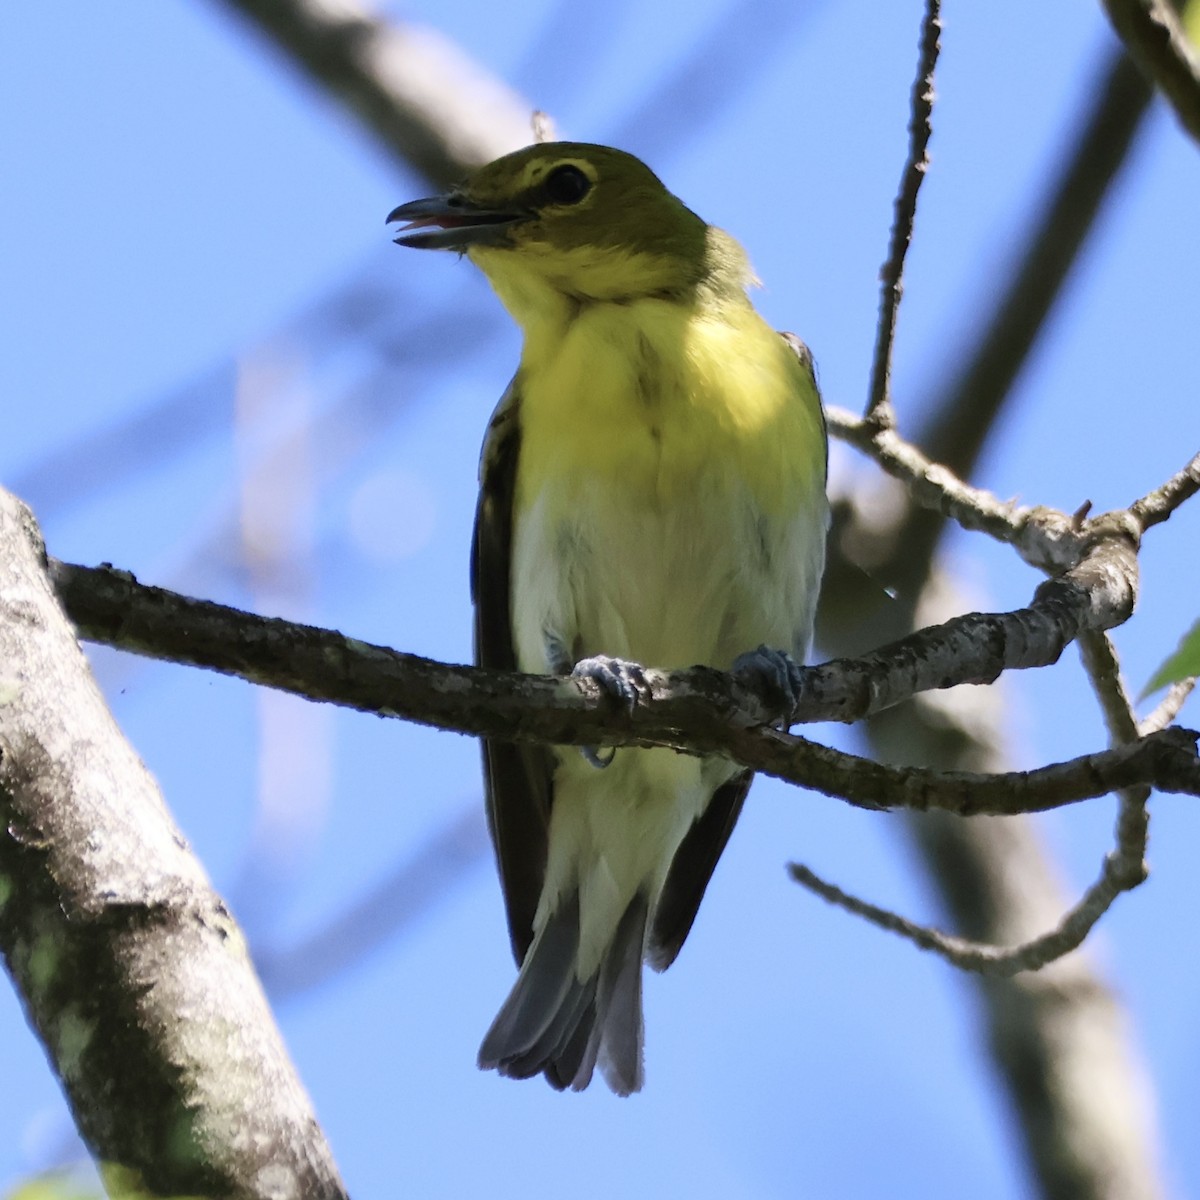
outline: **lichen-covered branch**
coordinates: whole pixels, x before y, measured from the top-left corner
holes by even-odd
[[[1027,818],[962,820],[937,812],[905,822],[957,933],[930,931],[831,887],[824,894],[980,972],[986,1038],[1023,1134],[1039,1194],[1055,1200],[1150,1200],[1163,1194],[1148,1086],[1121,1007],[1084,953],[1058,957],[1080,941],[1118,890],[1108,859],[1096,884],[1070,909],[1034,825]],[[885,523],[859,493],[842,501],[818,622],[821,645],[845,654],[861,653],[863,629],[893,639],[930,620],[930,608],[954,610],[953,590],[934,564],[945,515],[1015,546],[1028,562],[1054,575],[1078,562],[1086,519],[1048,510],[1022,509],[966,486],[988,435],[1136,138],[1152,91],[1126,54],[1111,54],[1093,91],[1096,100],[1058,177],[1052,181],[1023,245],[977,342],[956,369],[937,368],[947,382],[922,439],[924,455],[889,431],[852,419],[831,421],[831,432],[846,437],[907,486],[907,497],[888,496]],[[962,693],[926,692],[909,705],[885,709],[863,726],[873,753],[892,761],[993,774],[1004,766],[999,701],[993,688]],[[863,599],[862,570],[895,588],[895,599]],[[1128,523],[1133,545],[1152,522],[1149,511],[1111,515]],[[1043,969],[1009,973],[1013,961]]]
[[[1164,483],[1130,505],[1130,511],[1143,531],[1167,520],[1180,505],[1200,491],[1200,454],[1196,454],[1188,464]]]
[[[99,1161],[150,1195],[343,1200],[345,1193],[307,1096],[288,1059],[237,926],[174,825],[151,776],[121,736],[105,705],[47,577],[40,537],[26,508],[0,491],[0,951],[67,1095],[81,1133]]]

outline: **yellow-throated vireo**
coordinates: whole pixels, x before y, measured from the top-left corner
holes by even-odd
[[[825,428],[810,358],[800,341],[771,330],[745,294],[754,277],[741,246],[691,212],[635,157],[601,145],[541,143],[495,160],[444,196],[405,204],[391,212],[401,246],[464,252],[483,272],[525,335],[520,365],[491,420],[484,445],[472,560],[476,660],[485,667],[588,677],[623,704],[635,705],[643,682],[639,664],[668,668],[705,664],[765,680],[790,701],[810,641],[828,526]],[[664,970],[677,956],[744,801],[751,773],[720,757],[699,758],[663,748],[580,751],[490,740],[483,743],[487,807],[519,975],[480,1048],[479,1065],[519,1078],[542,1073],[557,1089],[586,1087],[597,1065],[615,1093],[636,1092],[643,1081],[642,960]]]

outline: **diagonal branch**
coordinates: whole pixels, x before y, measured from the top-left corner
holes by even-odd
[[[1152,91],[1126,54],[1118,54],[1102,65],[1091,112],[1033,221],[1010,277],[991,289],[999,298],[984,332],[956,370],[936,369],[949,383],[932,402],[936,415],[922,441],[930,457],[919,463],[909,501],[888,514],[889,537],[879,536],[870,520],[845,520],[833,549],[822,600],[818,638],[846,653],[861,649],[864,629],[883,639],[901,637],[912,629],[919,613],[950,594],[933,566],[946,514],[956,516],[930,467],[962,480],[972,476],[980,454],[1134,142],[1149,106]],[[1141,1070],[1116,1000],[1084,957],[1076,954],[1039,972],[979,979],[990,1049],[1020,1124],[1039,1195],[1149,1199],[1160,1194],[1153,1128]],[[1061,930],[1062,890],[1029,820],[965,822],[933,814],[907,823],[925,865],[963,938],[1007,948],[1021,944],[1052,922]],[[949,701],[932,692],[868,721],[865,731],[875,753],[895,759],[994,770],[1003,760],[997,702],[982,694]],[[1023,515],[998,504],[984,513],[989,534],[1015,543],[1030,563],[1053,572],[1076,554],[1084,523],[1054,512],[1022,529]],[[862,587],[863,569],[893,588],[886,604],[878,587],[873,602]],[[1043,546],[1022,547],[1020,538],[1043,537]],[[884,455],[883,469],[905,478]],[[1089,911],[1091,894],[1071,914]]]
[[[825,410],[828,431],[873,459],[885,472],[906,485],[908,500],[924,509],[953,518],[964,530],[985,532],[997,540],[1013,545],[1027,562],[1053,574],[1077,563],[1086,546],[1105,532],[1123,528],[1135,541],[1150,528],[1165,522],[1178,507],[1200,491],[1200,453],[1162,485],[1134,501],[1127,510],[1119,510],[1088,519],[1045,506],[1019,506],[969,484],[890,428],[879,428],[841,408],[832,405]]]
[[[1162,485],[1134,502],[1130,507],[1131,512],[1143,531],[1155,525],[1165,522],[1180,505],[1200,491],[1200,454],[1196,454],[1186,466]]]
[[[155,783],[117,729],[46,577],[44,551],[31,515],[13,497],[0,491],[0,659],[5,677],[0,712],[0,952],[66,1093],[81,1133],[96,1157],[110,1169],[122,1169],[141,1182],[136,1194],[223,1196],[267,1200],[283,1195],[342,1200],[346,1195],[303,1087],[295,1074],[247,956],[241,932],[172,821]]]
[[[1164,698],[1159,704],[1138,726],[1138,735],[1142,736],[1165,728],[1172,724],[1184,704],[1195,688],[1197,682],[1194,678],[1181,681],[1172,685]]]
[[[532,105],[469,60],[452,44],[428,28],[399,25],[374,16],[353,0],[285,0],[224,0],[228,7],[261,29],[271,43],[283,51],[375,134],[385,149],[406,166],[415,167],[438,186],[446,186],[482,164],[530,142]]]
[[[1115,851],[1106,856],[1097,880],[1050,931],[1012,946],[998,946],[952,935],[917,923],[848,893],[797,862],[788,865],[792,879],[829,902],[946,959],[958,968],[995,976],[1010,976],[1025,970],[1037,970],[1077,949],[1119,895],[1140,885],[1148,877],[1144,859],[1149,825],[1146,804],[1151,790],[1144,783],[1120,789]],[[1079,638],[1083,658],[1103,706],[1113,742],[1129,746],[1141,737],[1128,696],[1121,682],[1116,657],[1107,635],[1085,630]],[[1011,785],[1015,792],[1031,782],[1028,772]],[[989,775],[981,786],[986,788],[1002,776]],[[942,774],[938,785],[944,787],[950,775]]]

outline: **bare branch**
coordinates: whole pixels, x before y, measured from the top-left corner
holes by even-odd
[[[1136,501],[1130,507],[1130,511],[1144,530],[1167,520],[1181,504],[1200,491],[1200,454],[1196,454],[1183,469],[1162,485]]]
[[[1146,806],[1150,788],[1141,785],[1121,789],[1116,848],[1104,861],[1099,878],[1051,931],[1007,948],[951,935],[915,922],[852,895],[821,878],[800,863],[789,864],[792,878],[824,899],[920,946],[936,953],[959,968],[984,974],[1007,976],[1025,970],[1036,970],[1078,948],[1118,895],[1139,885],[1147,877],[1144,859],[1148,825]],[[1119,744],[1137,741],[1139,736],[1127,694],[1120,680],[1116,656],[1106,635],[1086,630],[1080,636],[1081,651],[1102,703],[1113,741]],[[1023,774],[1011,786],[1018,788],[1030,783],[1031,774]],[[991,775],[982,778],[993,780],[1007,777]],[[950,776],[942,775],[939,782],[945,783]]]
[[[678,731],[696,720],[699,735],[730,718],[743,725],[762,723],[780,715],[748,688],[711,668],[646,672],[650,691],[632,715],[610,714],[599,689],[577,680],[512,674],[444,664],[351,639],[336,632],[252,614],[138,583],[130,574],[109,567],[87,568],[51,560],[51,573],[63,604],[85,638],[141,654],[213,669],[315,699],[475,734],[573,744],[601,740],[621,746],[649,738],[679,739]],[[921,631],[859,659],[837,660],[806,670],[806,692],[791,716],[794,721],[836,720],[848,723],[890,707],[921,691],[967,683],[991,683],[1004,669],[1023,669],[1053,663],[1080,630],[1118,625],[1132,609],[1137,567],[1131,546],[1118,538],[1098,544],[1064,577],[1041,584],[1028,608],[1001,614],[972,613]]]
[[[968,614],[919,631],[858,659],[837,659],[808,671],[812,684],[793,716],[798,721],[818,719],[855,720],[884,710],[920,692],[967,683],[993,683],[1003,669],[1020,669],[1052,663],[1082,628],[1105,629],[1118,625],[1132,612],[1137,580],[1136,556],[1131,542],[1120,536],[1098,542],[1063,576],[1042,583],[1029,607],[1005,614]]]
[[[261,28],[268,38],[345,105],[354,117],[366,125],[398,160],[419,170],[440,187],[454,182],[473,169],[530,142],[530,116],[534,107],[472,62],[452,44],[428,28],[402,26],[373,16],[353,0],[331,4],[323,0],[224,0],[230,8]]]
[[[1079,639],[1081,657],[1102,707],[1111,742],[1114,746],[1135,744],[1139,738],[1136,716],[1120,675],[1119,664],[1111,639],[1103,632],[1088,630]],[[1144,784],[1120,789],[1117,825],[1116,846],[1106,863],[1115,880],[1126,890],[1136,887],[1146,879],[1148,872],[1145,860],[1149,828],[1148,800],[1151,790]]]
[[[865,919],[883,930],[897,934],[921,948],[934,952],[958,968],[984,975],[1009,977],[1024,971],[1037,970],[1077,949],[1120,893],[1128,889],[1115,878],[1107,859],[1100,877],[1064,916],[1055,929],[1014,946],[1004,947],[956,936],[915,922],[852,895],[824,880],[802,864],[792,862],[787,868],[793,880],[836,906]]]
[[[1193,138],[1200,142],[1200,59],[1180,24],[1178,15],[1165,0],[1104,0],[1104,4],[1114,28],[1143,72],[1159,88],[1174,110],[1180,122]]]
[[[1029,771],[986,773],[889,766],[774,731],[764,731],[760,738],[746,744],[745,734],[732,740],[728,756],[754,769],[843,800],[864,809],[951,812],[960,816],[1025,814],[1049,810],[1124,788],[1147,784],[1164,791],[1200,795],[1200,761],[1195,750],[1200,733],[1172,727],[1135,742]]]
[[[935,461],[891,428],[879,428],[834,405],[825,409],[829,433],[853,446],[874,460],[886,473],[905,484],[911,500],[926,509],[952,517],[963,529],[984,532],[998,540],[1013,545],[1027,562],[1053,574],[1077,562],[1085,546],[1098,536],[1122,526],[1134,540],[1148,529],[1167,520],[1174,511],[1200,490],[1200,454],[1162,485],[1134,502],[1127,510],[1119,510],[1088,519],[1045,506],[1019,506],[962,481],[952,470]]]
[[[929,512],[909,504],[892,513],[888,538],[877,536],[871,523],[849,518],[836,538],[822,598],[820,639],[846,653],[860,652],[864,628],[885,639],[904,637],[945,588],[932,569],[945,514],[1015,545],[1030,563],[1053,574],[1074,562],[1086,541],[1086,522],[1049,510],[1023,510],[955,489],[971,472],[1140,128],[1153,93],[1126,54],[1107,59],[1092,90],[1097,100],[1019,249],[1008,281],[994,282],[983,306],[1000,296],[978,342],[956,371],[946,372],[944,353],[936,355],[938,378],[949,380],[931,406],[937,415],[922,440],[929,457],[876,453],[855,440],[894,476],[912,480],[911,496]],[[1082,953],[1015,977],[979,977],[989,1047],[1022,1129],[1040,1195],[1150,1200],[1162,1194],[1148,1091],[1119,1003]],[[937,812],[905,822],[958,931],[976,943],[1018,948],[1047,927],[1069,928],[1062,891],[1036,830],[1028,818],[960,820]],[[874,752],[893,760],[994,771],[1004,762],[995,693],[979,689],[969,695],[925,692],[910,704],[885,710],[864,726]],[[862,568],[896,589],[885,604],[881,588],[864,598]],[[1109,888],[1102,880],[1074,911],[1083,914]],[[1139,524],[1129,517],[1131,542],[1140,536]],[[867,506],[847,505],[847,512],[867,511]]]
[[[876,428],[889,428],[895,423],[891,395],[891,366],[899,304],[903,293],[903,269],[907,251],[912,239],[918,193],[929,165],[928,146],[932,131],[931,116],[935,97],[934,74],[940,46],[940,0],[926,0],[920,38],[920,52],[916,78],[911,91],[908,154],[895,202],[888,256],[881,270],[881,294],[880,309],[865,418]]]
[[[1173,684],[1162,701],[1138,726],[1138,736],[1144,736],[1168,727],[1175,719],[1184,704],[1196,686],[1196,679],[1192,678]]]
[[[1137,739],[1138,731],[1132,705],[1121,678],[1117,656],[1111,641],[1105,634],[1088,631],[1080,635],[1079,644],[1082,659],[1100,703],[1111,742],[1117,745]]]
[[[269,1200],[282,1194],[342,1200],[345,1191],[245,953],[243,936],[171,820],[155,783],[114,725],[46,577],[44,551],[32,516],[7,493],[0,493],[0,660],[7,678],[0,710],[0,876],[4,881],[0,950],[67,1095],[82,1134],[98,1160],[133,1173],[156,1196],[204,1195]]]
[[[954,518],[963,528],[986,532],[998,540],[1010,543],[1018,542],[1033,510],[1000,500],[993,494],[965,483],[949,469],[934,461],[892,429],[879,427],[841,408],[826,406],[827,426],[830,434],[852,445],[873,459],[885,472],[907,485],[912,500],[923,507]],[[1036,510],[1047,520],[1052,513],[1064,529],[1070,524],[1068,516],[1049,509]]]
[[[341,634],[247,614],[140,585],[128,575],[108,569],[85,569],[55,562],[51,567],[60,595],[84,636],[140,652],[216,669],[306,696],[469,733],[558,744],[665,745],[694,754],[722,753],[749,767],[868,806],[939,807],[965,813],[1035,811],[1144,781],[1173,791],[1194,789],[1193,758],[1180,731],[1171,730],[1129,747],[1014,776],[945,775],[884,766],[829,750],[765,725],[778,714],[745,686],[710,668],[646,673],[647,693],[633,711],[613,711],[598,689],[577,680],[503,673],[446,665],[347,639]],[[887,708],[920,690],[993,680],[1005,667],[1044,665],[1084,628],[1106,627],[1128,615],[1135,567],[1132,546],[1117,538],[1096,546],[1067,576],[1043,583],[1030,607],[1010,614],[968,614],[859,659],[837,661],[806,671],[806,695],[797,708],[795,720],[852,719]]]

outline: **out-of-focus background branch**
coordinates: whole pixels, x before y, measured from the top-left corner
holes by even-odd
[[[690,204],[746,241],[768,286],[759,303],[815,346],[829,400],[862,406],[877,284],[906,116],[918,14],[889,10],[865,40],[844,6],[715,3],[653,21],[628,6],[514,8],[500,22],[469,6],[428,12],[438,34],[344,2],[226,2],[191,14],[185,56],[172,60],[169,24],[137,31],[201,95],[204,71],[223,72],[220,104],[241,106],[227,128],[210,93],[196,122],[175,80],[153,80],[195,168],[160,166],[210,212],[242,210],[262,243],[286,230],[286,246],[224,305],[239,316],[189,361],[201,365],[222,345],[258,341],[235,389],[233,367],[164,366],[142,389],[167,398],[17,444],[11,478],[40,511],[55,510],[50,549],[65,559],[110,558],[152,581],[313,619],[439,658],[466,656],[465,546],[478,435],[516,350],[511,330],[465,266],[363,255],[367,230],[391,207],[528,138],[528,104],[550,109],[563,135],[615,141],[648,158]],[[167,707],[160,673],[103,653],[95,659],[121,716],[151,757],[212,870],[234,881],[266,971],[291,997],[284,1024],[356,1194],[403,1110],[413,1146],[449,1144],[439,1112],[505,1147],[536,1123],[542,1171],[571,1168],[601,1191],[614,1162],[645,1186],[710,1194],[880,1194],[925,1196],[972,1181],[973,1194],[1079,1196],[1165,1195],[1150,1089],[1128,1022],[1089,952],[1044,973],[981,985],[984,1031],[1009,1101],[996,1106],[957,1012],[965,981],[842,914],[821,909],[771,865],[801,856],[866,896],[929,914],[920,878],[961,935],[1010,944],[1051,927],[1105,846],[1104,813],[1087,855],[1055,867],[1040,823],[920,821],[912,835],[922,873],[908,877],[878,819],[783,807],[760,783],[686,956],[650,995],[650,1088],[636,1115],[473,1079],[469,1053],[510,971],[482,835],[458,800],[474,787],[473,753],[450,738],[335,721],[324,733],[253,716],[237,686],[192,679]],[[901,427],[964,473],[1031,503],[1116,505],[1160,482],[1191,449],[1166,292],[1191,278],[1187,247],[1151,237],[1198,187],[1169,117],[1147,117],[1149,92],[1101,26],[1063,16],[1035,47],[979,13],[955,12],[941,66],[932,153],[900,317],[893,389]],[[1036,580],[957,536],[843,453],[834,455],[840,515],[820,634],[825,653],[855,653],[964,608],[1015,606]],[[877,719],[866,734],[883,758],[989,770],[1100,742],[1081,683],[1047,701],[1036,684],[938,695]],[[1156,844],[1154,881],[1112,913],[1117,965],[1147,1029],[1154,1083],[1163,1095],[1169,1173],[1200,1180],[1200,1163],[1170,1113],[1186,1110],[1187,1034],[1165,1037],[1198,984],[1153,975],[1144,942],[1121,941],[1127,926],[1178,921],[1177,853],[1170,836]],[[202,279],[201,264],[143,213],[137,241],[184,282]],[[1146,555],[1143,612],[1158,613],[1188,523]],[[414,1190],[470,1189],[467,1156],[406,1163]],[[123,542],[120,496],[136,496],[148,531],[172,518],[156,553]],[[248,790],[232,773],[238,741],[262,763],[258,802],[235,808],[210,798]],[[1180,630],[1147,634],[1122,630],[1143,679]],[[1016,695],[1017,710],[1062,713],[1060,737],[1009,725],[1002,706]],[[204,144],[204,128],[253,129],[242,158]],[[856,1150],[841,1149],[821,1113],[856,1112]],[[658,1120],[712,1134],[675,1155]],[[526,1173],[494,1167],[489,1190],[515,1195]],[[106,361],[77,320],[70,358]],[[168,466],[187,513],[151,489]],[[35,1164],[59,1143],[23,1130]],[[204,302],[196,282],[182,311],[193,325]],[[356,1103],[343,1118],[336,1091],[350,1077]],[[442,571],[431,547],[453,542],[452,570]],[[1012,90],[1016,63],[1042,87]],[[354,200],[334,204],[317,169]],[[269,285],[274,312],[245,307]],[[1115,318],[1090,312],[1116,289]],[[1154,828],[1187,828],[1171,807]],[[639,1154],[634,1124],[660,1148]],[[46,387],[68,376],[51,360]]]

